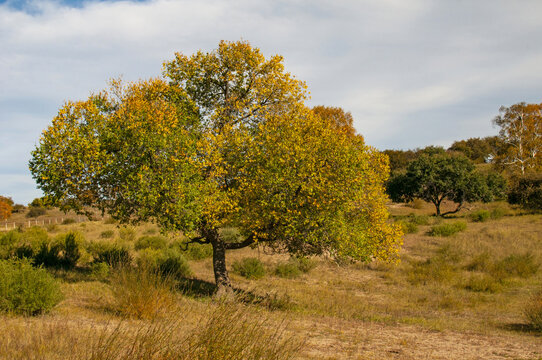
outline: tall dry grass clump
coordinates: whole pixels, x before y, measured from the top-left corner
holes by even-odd
[[[111,307],[122,316],[139,319],[152,319],[167,314],[175,309],[176,305],[176,301],[173,291],[175,283],[173,279],[169,276],[164,276],[162,272],[154,268],[145,266],[135,267],[124,265],[115,269],[111,275],[111,285],[113,296],[111,303]]]

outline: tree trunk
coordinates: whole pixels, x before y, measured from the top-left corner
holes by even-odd
[[[228,273],[226,266],[226,259],[225,261],[226,249],[225,244],[223,240],[219,238],[218,233],[219,232],[213,231],[216,235],[209,239],[212,245],[213,251],[213,266],[215,278],[215,282],[217,287],[218,293],[229,292],[232,288]]]

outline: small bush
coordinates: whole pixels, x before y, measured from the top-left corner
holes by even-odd
[[[58,225],[54,224],[50,224],[46,226],[46,228],[47,232],[52,233],[57,232],[59,229]]]
[[[498,207],[491,210],[491,218],[494,219],[498,219],[508,215],[509,211],[505,208],[501,207]]]
[[[488,252],[482,252],[473,257],[471,261],[467,264],[466,269],[470,271],[490,272],[493,265],[493,260],[491,256]]]
[[[89,270],[90,272],[90,277],[96,280],[102,280],[106,279],[109,275],[110,271],[110,266],[105,263],[101,262],[91,263]]]
[[[418,226],[414,223],[407,221],[399,220],[401,221],[395,222],[399,225],[400,225],[403,230],[403,231],[405,234],[414,233],[418,232]]]
[[[134,229],[130,227],[124,227],[119,229],[119,235],[120,239],[127,242],[131,242],[135,240],[135,238],[136,234]]]
[[[184,250],[186,245],[182,244],[180,246],[183,254],[189,259],[192,260],[200,260],[212,257],[213,255],[213,250],[211,244],[191,244]]]
[[[40,247],[36,254],[33,257],[33,263],[36,265],[41,265],[48,267],[70,269],[74,268],[81,255],[79,247],[81,240],[81,235],[71,232],[70,233],[58,236],[51,242],[45,242],[41,243]]]
[[[164,277],[154,269],[143,267],[119,266],[111,275],[111,285],[114,297],[113,298],[112,308],[124,316],[142,319],[153,319],[169,312],[175,307],[175,299],[172,292],[174,285],[170,278]]]
[[[41,216],[46,214],[46,209],[41,207],[30,207],[29,211],[27,212],[25,216],[28,218],[33,218]]]
[[[435,236],[439,236],[444,237],[451,236],[461,231],[465,230],[467,226],[465,222],[460,221],[452,223],[441,223],[443,224],[433,226],[430,231],[428,235]]]
[[[455,275],[455,268],[449,263],[440,257],[431,258],[425,261],[416,261],[411,264],[411,268],[407,272],[407,279],[410,283],[415,285],[422,284],[426,284],[430,282],[449,282]]]
[[[274,271],[275,275],[276,275],[283,278],[295,278],[301,275],[301,271],[297,265],[297,264],[290,261],[286,262],[277,264]]]
[[[542,292],[540,292],[532,297],[527,305],[524,310],[524,314],[528,322],[535,330],[542,331]]]
[[[475,222],[484,222],[490,219],[491,218],[491,214],[488,210],[480,209],[469,214],[470,219]]]
[[[52,276],[47,273],[44,269],[33,267],[28,260],[0,260],[0,311],[28,315],[35,315],[47,312],[51,309],[61,300],[62,296],[59,285]]]
[[[275,275],[285,278],[294,278],[299,276],[303,273],[307,273],[315,267],[316,263],[312,259],[304,257],[292,257],[286,262],[277,264],[274,271]]]
[[[192,275],[188,262],[181,253],[173,249],[161,250],[156,250],[148,248],[141,251],[137,260],[138,266],[148,268],[158,272],[165,276],[175,279],[186,278]]]
[[[471,274],[464,287],[469,290],[476,292],[486,292],[493,293],[497,292],[502,289],[502,284],[498,281],[492,276],[485,274]]]
[[[134,246],[136,250],[139,250],[149,248],[157,250],[166,248],[167,246],[167,239],[162,236],[142,236],[135,242]]]
[[[244,258],[241,260],[236,260],[232,265],[234,272],[235,272],[248,279],[259,279],[265,276],[266,272],[263,263],[257,258]]]
[[[100,233],[100,238],[105,239],[113,238],[115,234],[114,230],[105,230]]]
[[[513,184],[510,188],[508,195],[508,202],[512,204],[520,204],[524,209],[538,210],[542,210],[542,173],[534,173],[511,181]]]
[[[90,247],[90,251],[94,258],[94,262],[102,262],[107,264],[110,266],[116,266],[120,264],[127,265],[131,263],[132,259],[129,250],[124,247],[117,244],[100,242],[102,243],[95,243]]]
[[[428,225],[429,223],[429,217],[426,215],[417,215],[412,213],[407,216],[408,222],[418,225]]]
[[[67,225],[76,223],[76,220],[72,218],[67,218],[62,221],[63,226],[64,225]]]
[[[490,271],[493,276],[498,279],[504,279],[511,276],[514,276],[522,278],[526,278],[535,274],[539,268],[539,264],[535,260],[533,255],[527,253],[525,254],[512,254],[497,262],[491,267]]]

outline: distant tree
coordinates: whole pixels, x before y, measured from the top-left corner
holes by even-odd
[[[437,216],[444,216],[459,211],[465,202],[478,201],[491,201],[499,192],[497,188],[499,182],[493,174],[491,180],[476,172],[474,164],[464,156],[455,156],[448,154],[439,154],[430,156],[424,154],[409,164],[405,173],[398,174],[391,179],[388,184],[388,192],[393,201],[409,201],[415,198],[419,198],[434,204]],[[440,207],[444,198],[458,204],[455,210],[442,213]]]
[[[356,132],[353,126],[353,118],[350,112],[345,112],[342,108],[338,107],[331,107],[319,105],[312,108],[313,113],[322,118],[328,121],[335,127],[339,130],[347,134],[352,136],[356,134]]]
[[[406,169],[406,168],[411,161],[415,160],[417,156],[416,151],[412,150],[384,150],[383,153],[388,156],[389,162],[390,170],[392,174],[398,171]]]
[[[536,210],[542,210],[542,173],[530,173],[524,176],[512,179],[512,185],[508,195],[508,202],[514,204],[518,204],[527,209]]]
[[[446,150],[441,146],[436,146],[430,145],[420,149],[416,149],[416,156],[417,158],[421,156],[422,155],[432,156],[437,155],[442,155],[446,153]]]
[[[0,220],[5,220],[9,218],[11,216],[13,208],[13,201],[12,199],[8,197],[0,196]]]
[[[305,85],[285,72],[280,55],[267,59],[247,42],[224,42],[216,50],[209,53],[198,52],[190,56],[179,54],[164,66],[168,82],[158,79],[133,83],[126,86],[114,81],[111,90],[92,96],[85,101],[67,103],[59,112],[33,152],[30,168],[41,189],[54,199],[72,208],[81,209],[85,206],[96,206],[122,222],[154,221],[165,231],[183,231],[190,244],[210,244],[213,249],[213,266],[216,283],[220,291],[231,287],[226,264],[226,251],[262,244],[272,249],[297,254],[328,254],[360,260],[395,258],[401,242],[401,229],[387,221],[386,196],[382,185],[388,175],[387,161],[384,156],[364,143],[361,137],[349,135],[304,106]],[[232,240],[220,235],[222,227],[236,227],[240,236]]]
[[[490,159],[494,158],[502,147],[503,146],[502,141],[499,137],[495,136],[480,138],[470,138],[466,140],[455,141],[448,149],[448,151],[459,152],[471,160],[476,163],[483,163]]]
[[[527,173],[541,171],[542,167],[542,104],[527,104],[523,102],[507,107],[501,107],[498,116],[494,118],[493,123],[500,127],[499,137],[502,139],[504,145],[500,150],[495,159],[496,163],[500,165],[513,174],[525,175]]]

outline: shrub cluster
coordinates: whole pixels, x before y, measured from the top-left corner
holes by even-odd
[[[240,275],[248,279],[259,279],[265,276],[266,270],[262,262],[257,258],[248,257],[250,258],[244,258],[241,260],[236,260],[232,265],[234,271]]]
[[[275,275],[285,278],[294,278],[299,276],[303,273],[307,273],[311,270],[316,266],[316,262],[309,258],[303,257],[292,257],[286,262],[280,263],[276,265],[274,271]]]
[[[33,267],[29,260],[23,259],[21,260],[15,259],[9,260],[0,260],[0,311],[28,315],[34,315],[47,312],[51,309],[61,300],[62,296],[59,285],[52,276],[47,273],[44,269]]]
[[[536,210],[542,210],[542,173],[533,173],[535,174],[530,174],[518,179],[514,180],[508,194],[508,202],[512,204],[518,204],[527,209]]]
[[[465,222],[461,221],[450,223],[445,223],[433,226],[430,231],[428,235],[435,236],[439,236],[444,237],[451,236],[466,229],[467,225]]]

